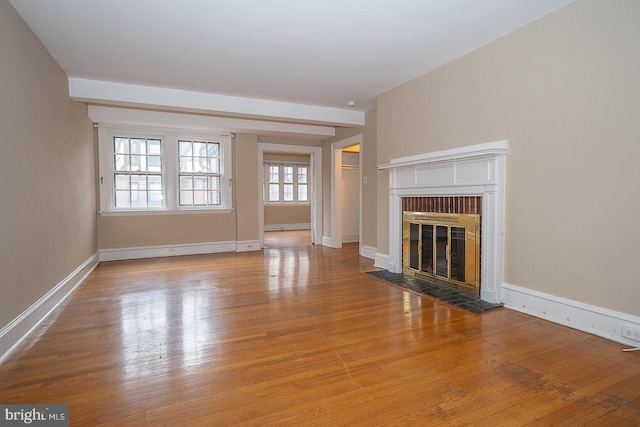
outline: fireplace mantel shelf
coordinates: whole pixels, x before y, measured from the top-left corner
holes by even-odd
[[[393,159],[388,163],[378,165],[378,169],[383,170],[399,169],[410,168],[418,166],[444,162],[457,161],[468,159],[472,160],[487,157],[491,158],[500,155],[506,155],[508,152],[508,141],[504,140],[447,150]]]

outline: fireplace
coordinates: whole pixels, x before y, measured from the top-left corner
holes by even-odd
[[[504,202],[506,169],[507,141],[489,143],[394,159],[387,164],[379,165],[379,169],[389,171],[389,252],[376,254],[375,265],[394,273],[402,273],[428,277],[445,285],[457,287],[461,291],[479,295],[481,299],[493,303],[501,303],[504,257]]]
[[[480,216],[475,214],[450,214],[404,211],[403,216],[403,273],[422,277],[456,289],[461,292],[479,296],[480,284]]]

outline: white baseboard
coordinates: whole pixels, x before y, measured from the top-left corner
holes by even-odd
[[[236,252],[236,242],[230,241],[226,242],[200,243],[173,245],[153,246],[127,248],[107,249],[103,249],[99,251],[100,261],[111,261],[133,259],[161,257],[174,256],[204,254],[211,253]]]
[[[375,259],[377,250],[377,248],[372,247],[364,245],[360,247],[360,256],[365,257],[371,259]]]
[[[640,330],[640,317],[635,316],[563,298],[510,284],[504,283],[502,287],[503,300],[505,307],[556,323],[589,333],[634,347],[640,346],[640,342],[628,339],[622,336],[622,326],[627,325]]]
[[[311,230],[311,223],[295,223],[293,224],[276,224],[264,225],[264,231],[278,231],[299,230]]]
[[[359,242],[359,235],[357,234],[353,235],[343,235],[342,238],[342,242],[345,243],[352,243]]]
[[[389,268],[389,256],[388,254],[384,254],[376,253],[374,259],[374,266],[380,268],[388,270]]]
[[[99,263],[98,253],[95,253],[26,310],[0,330],[0,362],[1,364],[17,346],[67,297],[74,291],[95,268]]]
[[[249,241],[238,241],[236,244],[236,252],[240,252],[257,251],[261,249],[259,240],[253,240]]]
[[[323,236],[322,239],[322,245],[328,247],[332,248],[334,247],[332,238],[327,236]]]

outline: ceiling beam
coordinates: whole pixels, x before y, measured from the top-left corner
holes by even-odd
[[[167,110],[172,111],[238,117],[283,122],[304,123],[333,126],[359,126],[364,125],[365,112],[353,110],[250,98],[239,97],[209,93],[167,88],[120,83],[73,77],[69,77],[69,94],[72,99],[90,103]]]
[[[95,123],[103,123],[153,126],[167,128],[210,130],[238,133],[250,133],[296,136],[312,139],[324,139],[335,135],[335,127],[325,126],[252,120],[245,119],[160,111],[146,110],[93,105],[88,105],[88,117]]]

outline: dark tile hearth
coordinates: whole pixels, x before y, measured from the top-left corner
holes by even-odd
[[[420,278],[400,273],[392,273],[386,270],[373,271],[366,273],[396,285],[433,298],[476,314],[497,308],[502,307],[504,304],[497,304],[484,301],[477,297],[460,293],[454,289]]]

